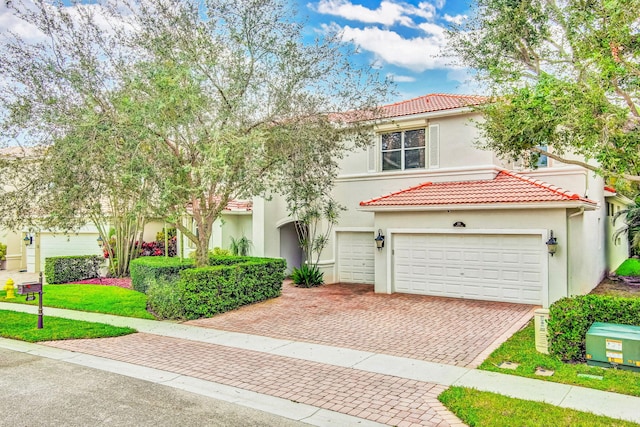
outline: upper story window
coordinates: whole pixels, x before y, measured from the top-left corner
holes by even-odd
[[[537,159],[536,166],[538,168],[544,167],[548,167],[549,165],[549,160],[547,155],[540,154]],[[548,151],[548,146],[546,145],[540,145],[537,147],[545,151]]]
[[[425,152],[426,146],[425,129],[418,129],[414,130],[388,133],[381,135],[382,161],[382,170],[402,170],[420,168],[425,168],[426,153]]]
[[[380,147],[378,148],[380,157],[377,163],[381,169],[378,169],[373,161],[377,156],[374,152],[369,151],[369,164],[368,169],[371,173],[377,170],[388,171],[410,170],[414,169],[439,168],[440,147],[439,149],[439,124],[428,125],[428,129],[418,129],[385,133],[380,135]]]

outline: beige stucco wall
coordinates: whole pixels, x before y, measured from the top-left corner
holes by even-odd
[[[4,229],[0,229],[0,242],[7,245],[6,266],[6,270],[17,270],[22,269],[24,245],[22,240],[24,236],[23,234]]]

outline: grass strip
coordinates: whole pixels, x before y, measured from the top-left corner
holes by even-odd
[[[590,366],[583,363],[578,364],[564,363],[556,357],[537,352],[535,348],[535,332],[532,320],[526,327],[519,331],[497,349],[480,365],[479,369],[548,381],[585,387],[635,396],[640,396],[640,373],[616,369],[608,369]],[[521,365],[515,370],[502,369],[497,366],[504,361],[517,363]],[[537,367],[555,371],[553,376],[547,377],[536,375],[535,372]],[[601,381],[595,377],[602,377]]]
[[[48,316],[43,316],[43,329],[37,329],[37,315],[10,311],[6,310],[0,310],[0,337],[30,342],[73,339],[114,337],[126,335],[137,332],[135,329],[127,327],[118,327],[100,323],[81,321]]]
[[[48,307],[94,312],[146,319],[156,319],[146,310],[147,304],[147,295],[130,289],[113,286],[87,285],[81,284],[67,284],[63,285],[44,285],[43,306]],[[13,299],[6,299],[6,293],[3,289],[0,293],[0,302],[7,302],[34,305],[38,304],[37,297],[34,301],[26,302],[24,296],[18,295]]]
[[[446,407],[465,423],[471,427],[510,427],[514,426],[529,427],[540,426],[569,427],[581,426],[600,427],[625,427],[638,426],[638,424],[566,408],[558,407],[550,404],[507,397],[498,394],[461,387],[451,387],[442,393],[438,398]]]

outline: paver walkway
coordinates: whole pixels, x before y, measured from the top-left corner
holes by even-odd
[[[387,354],[419,360],[469,367],[477,367],[495,347],[531,319],[533,307],[529,305],[402,294],[375,294],[372,285],[334,284],[308,289],[301,289],[285,282],[281,297],[245,307],[210,318],[186,322],[191,325],[272,337],[309,342]]]

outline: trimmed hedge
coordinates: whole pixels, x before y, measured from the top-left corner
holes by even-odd
[[[178,291],[181,295],[179,299],[183,302],[184,314],[187,319],[195,319],[209,316],[235,309],[241,306],[279,296],[282,289],[282,283],[285,277],[286,261],[282,259],[242,257],[220,257],[215,261],[218,265],[210,267],[186,269],[180,272],[180,280],[178,284]],[[234,259],[241,262],[234,263]]]
[[[96,278],[99,274],[99,266],[103,261],[102,257],[95,255],[85,255],[81,256],[66,256],[50,257],[45,259],[45,267],[44,272],[47,284],[60,284],[72,282],[90,278]]]
[[[551,305],[548,324],[549,340],[549,347],[550,353],[559,357],[565,361],[581,362],[585,361],[586,351],[585,346],[587,330],[595,322],[604,322],[640,326],[640,298],[625,298],[602,295],[585,295],[561,299]]]
[[[156,282],[158,279],[170,282],[178,282],[180,271],[195,267],[195,260],[190,258],[167,257],[147,256],[134,259],[130,265],[130,274],[132,282],[132,288],[137,291],[146,293],[149,285]],[[251,257],[227,256],[215,256],[211,255],[208,261],[210,266],[231,265],[254,260],[259,258]]]
[[[130,266],[130,275],[133,289],[145,294],[149,285],[159,280],[170,282],[177,282],[179,279],[179,274],[182,270],[194,267],[195,263],[193,259],[170,257],[161,257],[150,256],[137,258],[131,261]]]

